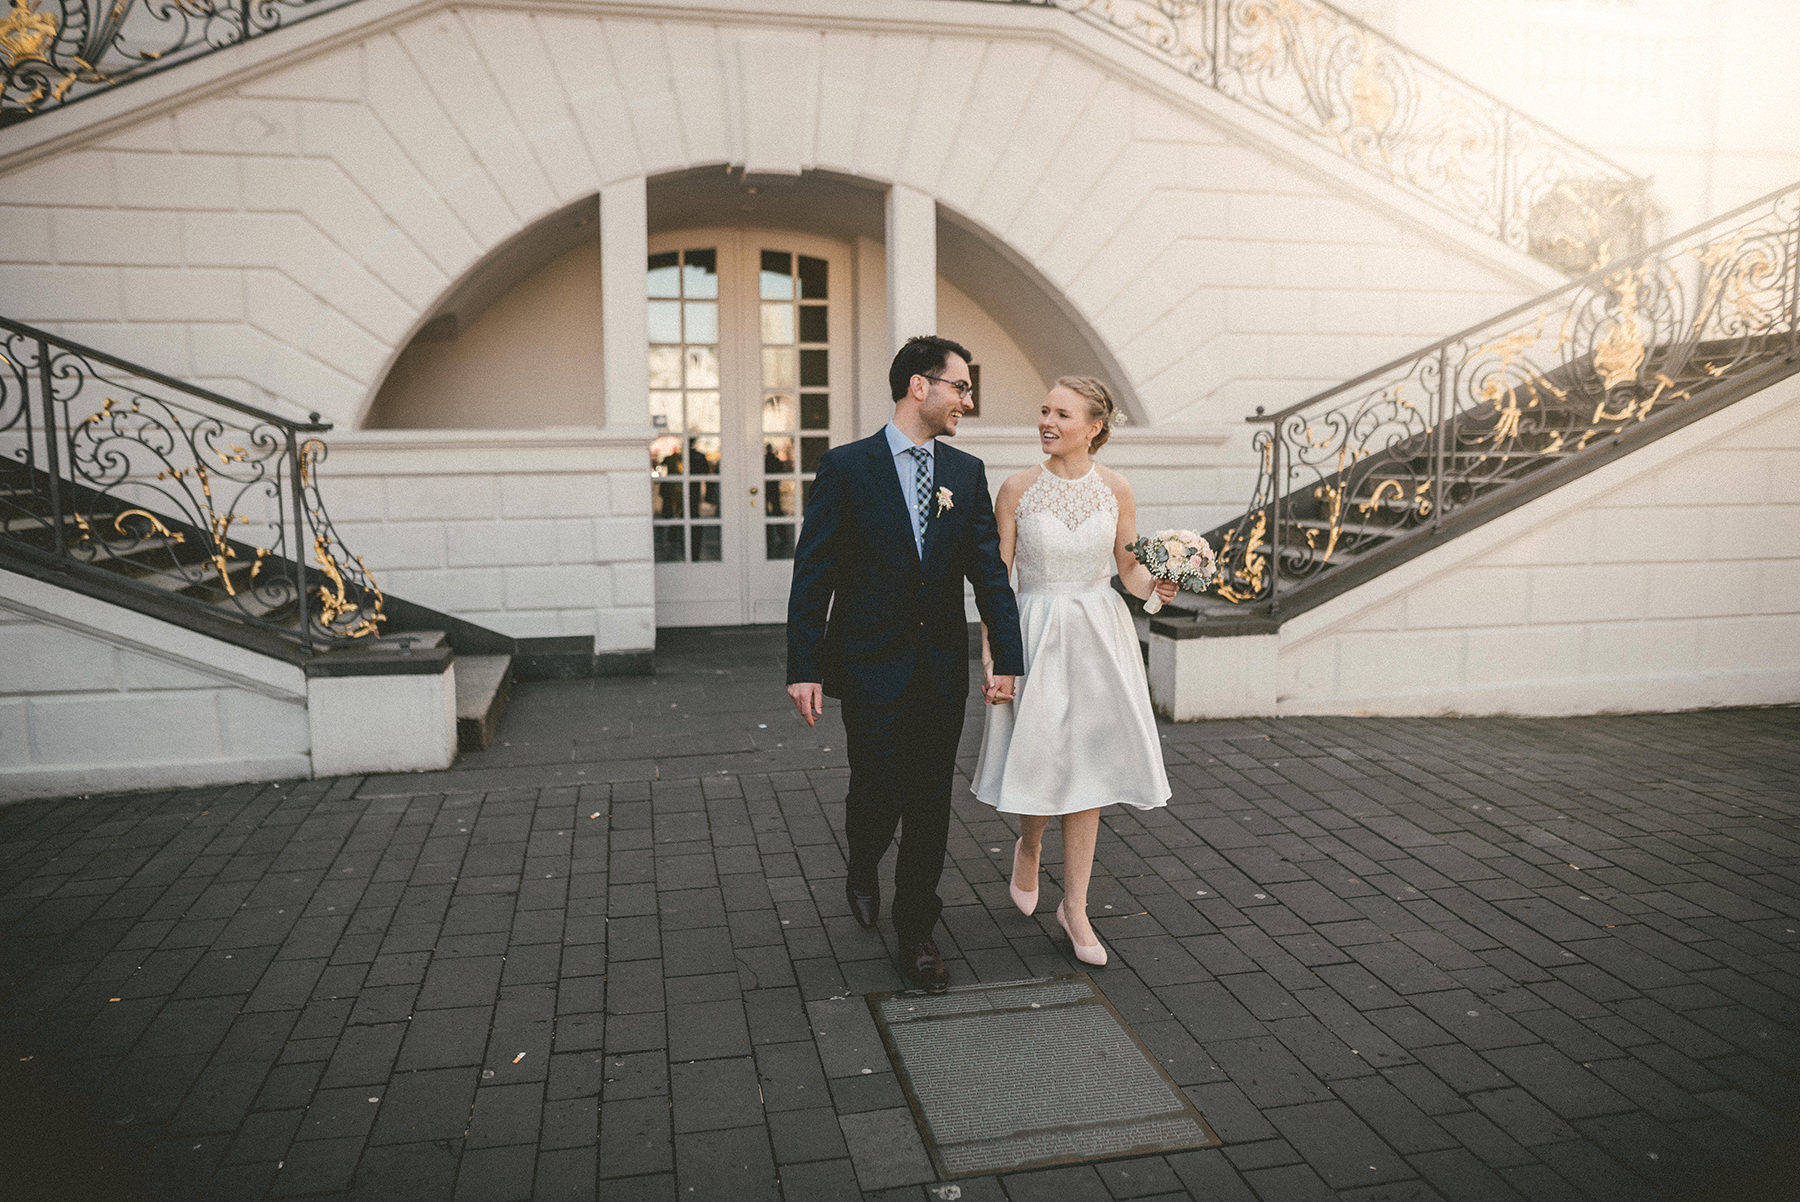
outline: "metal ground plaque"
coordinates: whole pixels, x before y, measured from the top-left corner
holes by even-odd
[[[1221,1141],[1084,973],[1046,979],[956,987],[938,996],[911,992],[867,996],[937,1172],[948,1178],[1204,1147]]]

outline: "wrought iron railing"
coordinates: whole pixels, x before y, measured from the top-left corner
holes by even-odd
[[[9,12],[0,17],[0,127],[58,109],[93,94],[346,4],[353,0],[142,0],[10,0]]]
[[[383,597],[360,560],[345,549],[323,505],[316,471],[327,450],[318,435],[331,428],[316,419],[299,421],[262,411],[23,324],[0,318],[0,539],[20,552],[82,571],[105,570],[108,586],[243,622],[310,650],[375,635],[384,619]]]
[[[1296,593],[1349,565],[1430,534],[1477,505],[1504,506],[1506,493],[1551,464],[1600,449],[1613,437],[1650,425],[1688,420],[1726,386],[1740,386],[1767,371],[1792,370],[1800,353],[1800,185],[1793,185],[1586,276],[1544,297],[1276,413],[1251,416],[1262,466],[1250,506],[1242,518],[1212,534],[1222,551],[1221,597],[1233,602],[1292,609]]]
[[[1321,0],[983,0],[1061,9],[1125,38],[1198,82],[1257,110],[1480,232],[1576,276],[1643,247],[1650,222],[1647,182]]]

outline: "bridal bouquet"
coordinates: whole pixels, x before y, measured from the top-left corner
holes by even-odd
[[[1201,535],[1187,529],[1160,530],[1147,537],[1141,536],[1125,548],[1150,571],[1153,579],[1172,581],[1180,588],[1196,593],[1203,592],[1218,579],[1219,569],[1212,549]],[[1162,607],[1162,600],[1153,593],[1143,606],[1145,614],[1156,614]]]

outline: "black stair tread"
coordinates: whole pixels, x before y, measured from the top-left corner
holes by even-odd
[[[0,534],[11,534],[22,531],[34,533],[41,532],[48,535],[55,523],[49,514],[38,514],[34,513],[29,516],[15,517],[0,519]],[[72,527],[78,525],[76,515],[64,514],[62,521],[63,525]]]
[[[291,597],[271,602],[258,597],[253,591],[246,590],[228,598],[222,598],[213,603],[217,608],[230,607],[253,617],[268,619],[275,615],[294,609]],[[275,619],[281,625],[296,627],[298,621],[290,620],[285,622]]]
[[[1336,528],[1342,533],[1383,537],[1390,537],[1403,533],[1412,528],[1398,523],[1384,523],[1350,520],[1338,522]],[[1333,524],[1324,518],[1294,518],[1283,523],[1284,530],[1312,530],[1327,531],[1333,528]]]
[[[1554,460],[1571,457],[1579,453],[1569,446],[1553,451],[1521,448],[1502,450],[1491,449],[1483,450],[1445,450],[1445,459],[1461,461],[1502,460],[1528,459],[1534,461]],[[1419,459],[1429,461],[1430,454],[1418,456]]]
[[[204,589],[221,593],[227,592],[221,582],[222,575],[216,564],[209,560],[186,566],[193,569],[192,573],[182,568],[157,568],[133,578],[142,583],[172,592],[185,592],[195,589]],[[255,560],[243,561],[227,561],[230,565],[224,574],[235,578],[254,568]],[[242,593],[244,585],[234,585]]]

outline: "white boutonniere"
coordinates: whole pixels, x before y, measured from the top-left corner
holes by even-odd
[[[940,517],[947,511],[953,508],[953,494],[951,489],[947,487],[939,487],[936,494],[936,502],[937,506],[934,516]]]

